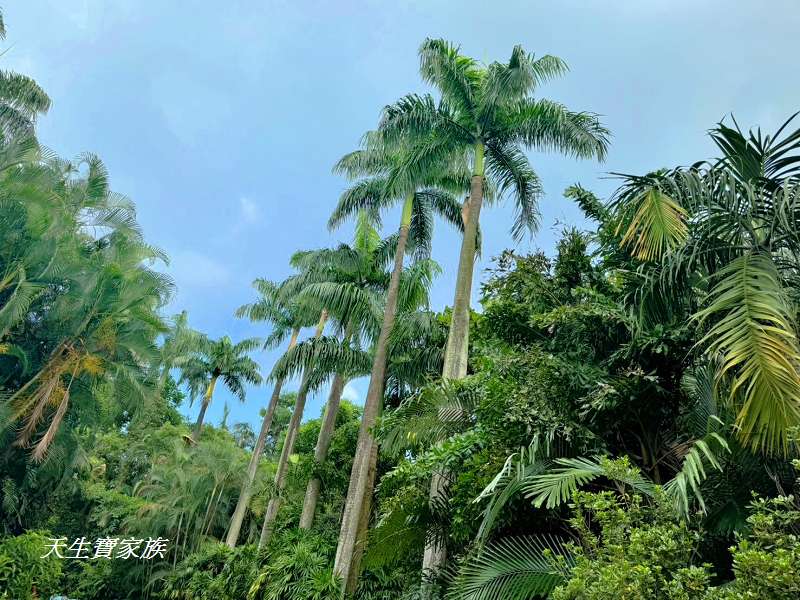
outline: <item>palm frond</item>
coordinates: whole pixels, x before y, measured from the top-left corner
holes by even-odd
[[[653,187],[640,193],[633,201],[633,215],[621,239],[620,245],[629,247],[633,255],[643,261],[658,260],[684,243],[688,234],[686,210],[675,200],[658,188]],[[617,235],[621,232],[622,222],[617,229]]]
[[[534,477],[522,487],[526,497],[531,498],[534,506],[541,507],[554,508],[568,501],[578,488],[601,477],[607,478],[614,482],[627,486],[638,492],[651,496],[654,490],[652,482],[642,476],[638,469],[631,467],[620,468],[616,463],[604,457],[578,457],[576,458],[558,458],[553,461],[553,467],[546,472]]]
[[[470,58],[460,54],[458,47],[442,39],[432,39],[428,38],[422,43],[419,50],[420,64],[420,72],[422,79],[438,88],[444,96],[457,103],[459,109],[467,113],[472,112],[476,105],[476,96],[478,89],[480,71],[476,62]]]
[[[486,159],[486,166],[488,175],[495,184],[500,197],[511,191],[515,209],[515,218],[511,230],[512,237],[519,242],[526,230],[533,235],[538,228],[540,217],[538,206],[538,201],[543,192],[539,178],[533,170],[525,154],[516,146],[512,144],[498,144],[492,143],[487,146]]]
[[[275,364],[270,375],[270,380],[289,379],[298,375],[305,370],[311,371],[326,377],[337,372],[345,374],[349,378],[364,375],[370,372],[372,364],[370,355],[362,350],[348,344],[344,344],[336,338],[328,336],[323,336],[303,341],[285,353]]]
[[[610,133],[600,122],[598,116],[591,113],[571,111],[559,103],[547,100],[524,99],[504,109],[496,118],[498,139],[522,144],[531,149],[543,151],[553,151],[579,158],[594,158],[598,160],[604,160],[610,140]]]
[[[684,457],[680,471],[668,482],[664,486],[664,491],[674,502],[677,512],[683,516],[688,518],[690,503],[690,496],[694,497],[699,504],[701,511],[706,512],[705,502],[700,489],[700,484],[706,479],[705,462],[718,471],[723,471],[718,455],[720,451],[731,452],[727,442],[718,432],[710,431],[704,438],[695,440]]]
[[[707,306],[693,317],[701,324],[711,320],[716,321],[698,344],[706,347],[708,353],[721,355],[720,377],[730,376],[732,380],[730,398],[739,407],[736,422],[739,439],[753,449],[769,452],[786,452],[789,444],[788,431],[800,423],[800,377],[798,373],[800,354],[793,315],[795,311],[782,285],[774,262],[767,254],[749,252],[732,261],[716,275],[716,282],[709,295]]]
[[[568,578],[572,560],[565,542],[559,538],[545,534],[530,536],[504,538],[490,545],[482,552],[473,557],[459,570],[452,583],[446,597],[455,600],[527,600],[539,596],[546,596],[556,587]]]

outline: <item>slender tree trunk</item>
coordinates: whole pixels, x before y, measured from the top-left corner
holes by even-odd
[[[361,563],[366,548],[368,531],[371,515],[373,493],[377,470],[377,465],[379,454],[379,443],[374,439],[369,455],[367,482],[365,487],[362,507],[358,525],[357,540],[351,564],[351,568],[348,579],[345,583],[345,594],[354,594],[357,586]]]
[[[363,413],[341,526],[334,566],[334,573],[341,578],[346,586],[357,579],[358,573],[353,568],[353,560],[358,540],[358,535],[367,487],[371,495],[371,484],[369,476],[370,457],[375,443],[372,433],[382,406],[389,337],[395,320],[400,279],[414,200],[414,192],[407,196],[403,207],[396,254],[387,295],[383,323],[376,345],[369,385]]]
[[[316,469],[325,462],[334,430],[340,402],[345,383],[345,377],[340,373],[336,373],[334,377],[315,449],[314,460]],[[320,478],[315,473],[310,479],[307,486],[299,527],[302,529],[310,529],[313,523],[321,486]]]
[[[192,441],[196,443],[199,439],[206,411],[211,401],[217,380],[219,376],[213,375],[210,381],[204,396],[194,430],[191,436]]]
[[[238,502],[232,517],[225,543],[232,548],[236,546],[248,505],[252,495],[252,488],[259,464],[272,423],[274,413],[280,399],[280,394],[284,381],[281,377],[275,383],[274,388],[262,422],[261,429],[249,463],[246,477],[242,485]],[[299,333],[299,328],[295,328],[292,332],[287,351],[291,350],[296,344]]]
[[[479,219],[483,198],[484,172],[484,145],[478,141],[475,146],[475,158],[470,193],[460,254],[451,323],[446,348],[442,375],[443,379],[460,379],[466,376],[467,370],[470,315],[470,305]],[[440,571],[446,559],[446,549],[436,538],[427,540],[423,558],[423,575],[434,575]],[[430,499],[432,503],[440,502],[446,494],[447,473],[437,473],[433,474],[430,491]],[[423,584],[423,597],[430,597],[429,587]]]
[[[291,419],[287,427],[287,432],[279,460],[274,482],[277,495],[271,498],[267,508],[260,536],[258,547],[262,548],[268,544],[272,534],[275,520],[279,511],[281,500],[280,495],[285,486],[286,474],[288,470],[289,457],[292,453],[303,414],[309,386],[309,374],[308,369],[304,369],[299,390]],[[315,338],[320,338],[328,318],[328,311],[323,309],[315,334]]]

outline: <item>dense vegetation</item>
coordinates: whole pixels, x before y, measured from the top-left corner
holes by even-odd
[[[212,339],[191,327],[187,314],[165,315],[174,285],[158,265],[167,257],[144,239],[131,201],[113,192],[101,160],[89,154],[65,161],[36,141],[35,121],[51,104],[44,90],[22,74],[0,74],[0,599],[26,600],[60,594],[79,599],[261,600],[442,598],[455,599],[693,599],[796,598],[800,592],[800,504],[796,501],[800,383],[797,329],[800,258],[800,132],[787,123],[772,137],[720,123],[710,131],[719,158],[641,175],[619,175],[619,189],[605,202],[578,184],[564,191],[593,224],[587,231],[566,227],[553,254],[502,252],[480,287],[480,312],[469,308],[481,209],[504,199],[517,207],[512,240],[536,231],[542,187],[524,151],[531,149],[602,161],[611,137],[597,116],[537,97],[540,84],[567,71],[561,60],[514,48],[509,62],[482,65],[442,40],[425,40],[420,50],[421,76],[438,95],[410,95],[385,108],[377,128],[334,167],[351,181],[333,208],[329,227],[355,220],[352,243],[296,252],[290,260],[295,274],[283,281],[255,280],[253,300],[234,315],[264,325],[262,339]],[[43,556],[51,539],[165,537],[169,551],[153,560],[74,560]],[[436,218],[457,229],[463,238],[453,307],[438,314],[429,308],[428,292],[441,268],[430,258]],[[224,386],[263,418],[259,433],[242,423],[211,425],[203,420],[219,386]],[[371,378],[363,409],[341,398],[346,382],[361,375]],[[307,395],[330,386],[323,415],[303,415]],[[399,229],[382,237],[382,212],[401,205]],[[284,349],[275,365],[259,365],[250,355],[260,347]],[[199,419],[189,424],[178,410],[187,402],[200,402]]]

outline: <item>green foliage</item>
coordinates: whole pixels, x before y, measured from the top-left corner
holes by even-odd
[[[221,544],[211,544],[190,555],[168,572],[158,597],[167,600],[238,600],[246,596],[258,562],[257,549],[253,546],[243,546],[233,549]]]
[[[532,597],[546,595],[568,577],[572,560],[562,541],[547,534],[517,538],[509,537],[489,546],[461,568],[453,581],[448,598],[468,600],[489,600],[497,598],[512,600],[525,600]]]
[[[569,581],[555,590],[552,596],[556,600],[580,599],[593,600],[638,598],[702,598],[693,588],[699,582],[706,584],[710,576],[703,566],[691,564],[700,538],[698,533],[690,529],[686,523],[675,521],[668,503],[644,504],[639,497],[633,496],[628,504],[621,504],[610,492],[598,493],[579,493],[575,495],[573,505],[574,515],[570,522],[579,535],[580,545],[573,545],[572,552],[576,562]]]
[[[787,600],[797,597],[800,593],[800,511],[794,497],[778,497],[773,499],[759,499],[754,504],[754,514],[747,519],[751,529],[747,536],[741,536],[736,547],[732,549],[735,580],[718,595],[711,597],[726,600],[769,598],[777,600]]]
[[[58,585],[61,573],[61,560],[54,556],[42,558],[46,553],[50,533],[30,531],[22,535],[15,537],[0,539],[0,598],[11,600],[29,600],[43,596],[47,597],[59,591]]]
[[[624,505],[608,493],[594,494],[578,493],[574,498],[575,515],[570,521],[580,537],[580,544],[573,544],[571,551],[575,561],[569,581],[552,592],[554,600],[608,600],[620,598],[686,600],[742,600],[752,598],[790,599],[797,595],[800,583],[800,541],[796,534],[800,513],[791,497],[757,500],[752,507],[754,513],[748,520],[751,526],[749,533],[741,536],[736,546],[732,548],[734,580],[718,587],[712,586],[713,574],[707,564],[697,564],[697,552],[702,533],[675,518],[668,503],[644,504],[635,496],[629,504]]]
[[[271,551],[249,589],[247,596],[248,600],[338,600],[341,595],[341,583],[334,577],[329,561],[329,553],[332,549],[326,541],[315,536],[301,534],[288,539],[278,547]]]
[[[800,350],[797,327],[800,242],[800,130],[789,131],[790,118],[774,136],[718,124],[709,134],[722,155],[712,162],[623,178],[607,204],[577,184],[563,192],[592,220],[592,232],[564,228],[552,254],[502,252],[481,286],[481,312],[432,312],[428,293],[441,268],[430,259],[435,215],[462,231],[477,224],[462,198],[481,177],[487,205],[508,197],[515,207],[512,238],[537,230],[543,187],[524,152],[542,150],[603,160],[610,136],[597,117],[538,97],[539,85],[566,72],[563,61],[514,48],[508,62],[479,63],[445,40],[427,39],[420,48],[420,74],[441,96],[409,94],[384,109],[379,126],[335,166],[352,181],[331,216],[330,227],[355,218],[352,244],[294,253],[290,262],[296,273],[279,283],[259,277],[253,284],[258,298],[235,315],[270,324],[264,339],[212,340],[189,325],[188,314],[166,315],[174,284],[157,267],[167,256],[146,242],[131,201],[113,192],[102,160],[88,153],[69,162],[40,147],[33,134],[36,119],[51,103],[36,83],[17,73],[0,72],[0,527],[0,600],[27,600],[62,593],[87,600],[316,600],[342,598],[332,561],[359,434],[375,434],[381,443],[366,541],[365,568],[355,600],[417,599],[422,581],[434,576],[428,595],[449,599],[702,600],[787,599],[800,596],[800,511],[792,495],[800,408]],[[280,394],[262,455],[253,458],[257,433],[246,423],[191,429],[179,410],[185,398],[210,403],[217,381],[244,402],[246,388],[263,380],[251,352],[278,346],[292,340],[268,377],[278,386],[299,374],[313,391],[337,373],[344,382],[369,373],[375,356],[386,354],[384,411],[375,429],[360,431],[361,409],[342,400],[326,456],[314,457],[322,419],[311,419],[287,433],[298,394]],[[60,536],[161,537],[170,539],[168,556],[154,561],[65,561],[42,557],[49,533]],[[380,214],[403,202],[402,231],[408,231],[394,327],[377,347],[400,232],[382,238]],[[458,381],[440,379],[448,330],[469,323],[469,374]],[[310,477],[322,482],[312,529],[295,530]],[[255,549],[267,502],[278,494],[283,505],[267,549]],[[449,564],[437,574],[421,573],[419,556],[432,541],[447,550]],[[245,545],[232,549],[220,544],[241,496]],[[273,485],[280,448],[294,443],[284,481]],[[430,498],[432,475],[444,474],[444,494]],[[323,314],[320,336],[296,344]],[[251,461],[256,481],[244,481]]]

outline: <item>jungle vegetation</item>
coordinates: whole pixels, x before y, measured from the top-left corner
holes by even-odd
[[[533,150],[602,162],[612,140],[599,115],[543,98],[546,82],[568,74],[563,60],[513,47],[508,60],[483,64],[446,40],[428,39],[419,49],[420,74],[431,94],[405,96],[385,108],[361,145],[333,166],[343,176],[342,195],[331,199],[329,228],[353,221],[353,239],[332,248],[299,249],[290,259],[293,275],[278,282],[267,273],[253,283],[252,301],[230,316],[251,321],[264,333],[257,339],[213,339],[192,327],[189,314],[167,314],[175,286],[161,266],[168,257],[145,239],[132,200],[114,192],[101,158],[88,153],[67,161],[36,141],[36,121],[51,105],[46,92],[24,74],[0,73],[0,599],[26,600],[60,594],[80,600],[534,599],[788,599],[800,596],[800,508],[796,468],[800,419],[800,131],[792,115],[776,133],[742,129],[731,119],[709,126],[716,157],[685,156],[685,163],[645,174],[616,174],[618,189],[606,199],[575,183],[557,201],[575,202],[592,225],[585,230],[565,226],[553,253],[503,251],[479,285],[479,306],[471,306],[475,262],[488,209],[503,201],[516,207],[508,245],[537,231],[543,187],[526,152]],[[163,536],[171,542],[163,560],[137,561],[41,558],[48,538]],[[443,267],[430,258],[439,227],[453,227],[462,241],[452,307],[436,312],[427,297]],[[257,433],[247,423],[208,423],[205,411],[223,385],[262,419]],[[370,378],[363,407],[341,398],[348,380]],[[322,415],[305,414],[306,398],[317,389],[330,390]],[[260,348],[282,349],[276,364],[258,364]],[[180,408],[199,402],[198,421],[188,423]],[[400,223],[383,224],[386,211],[400,206]]]

